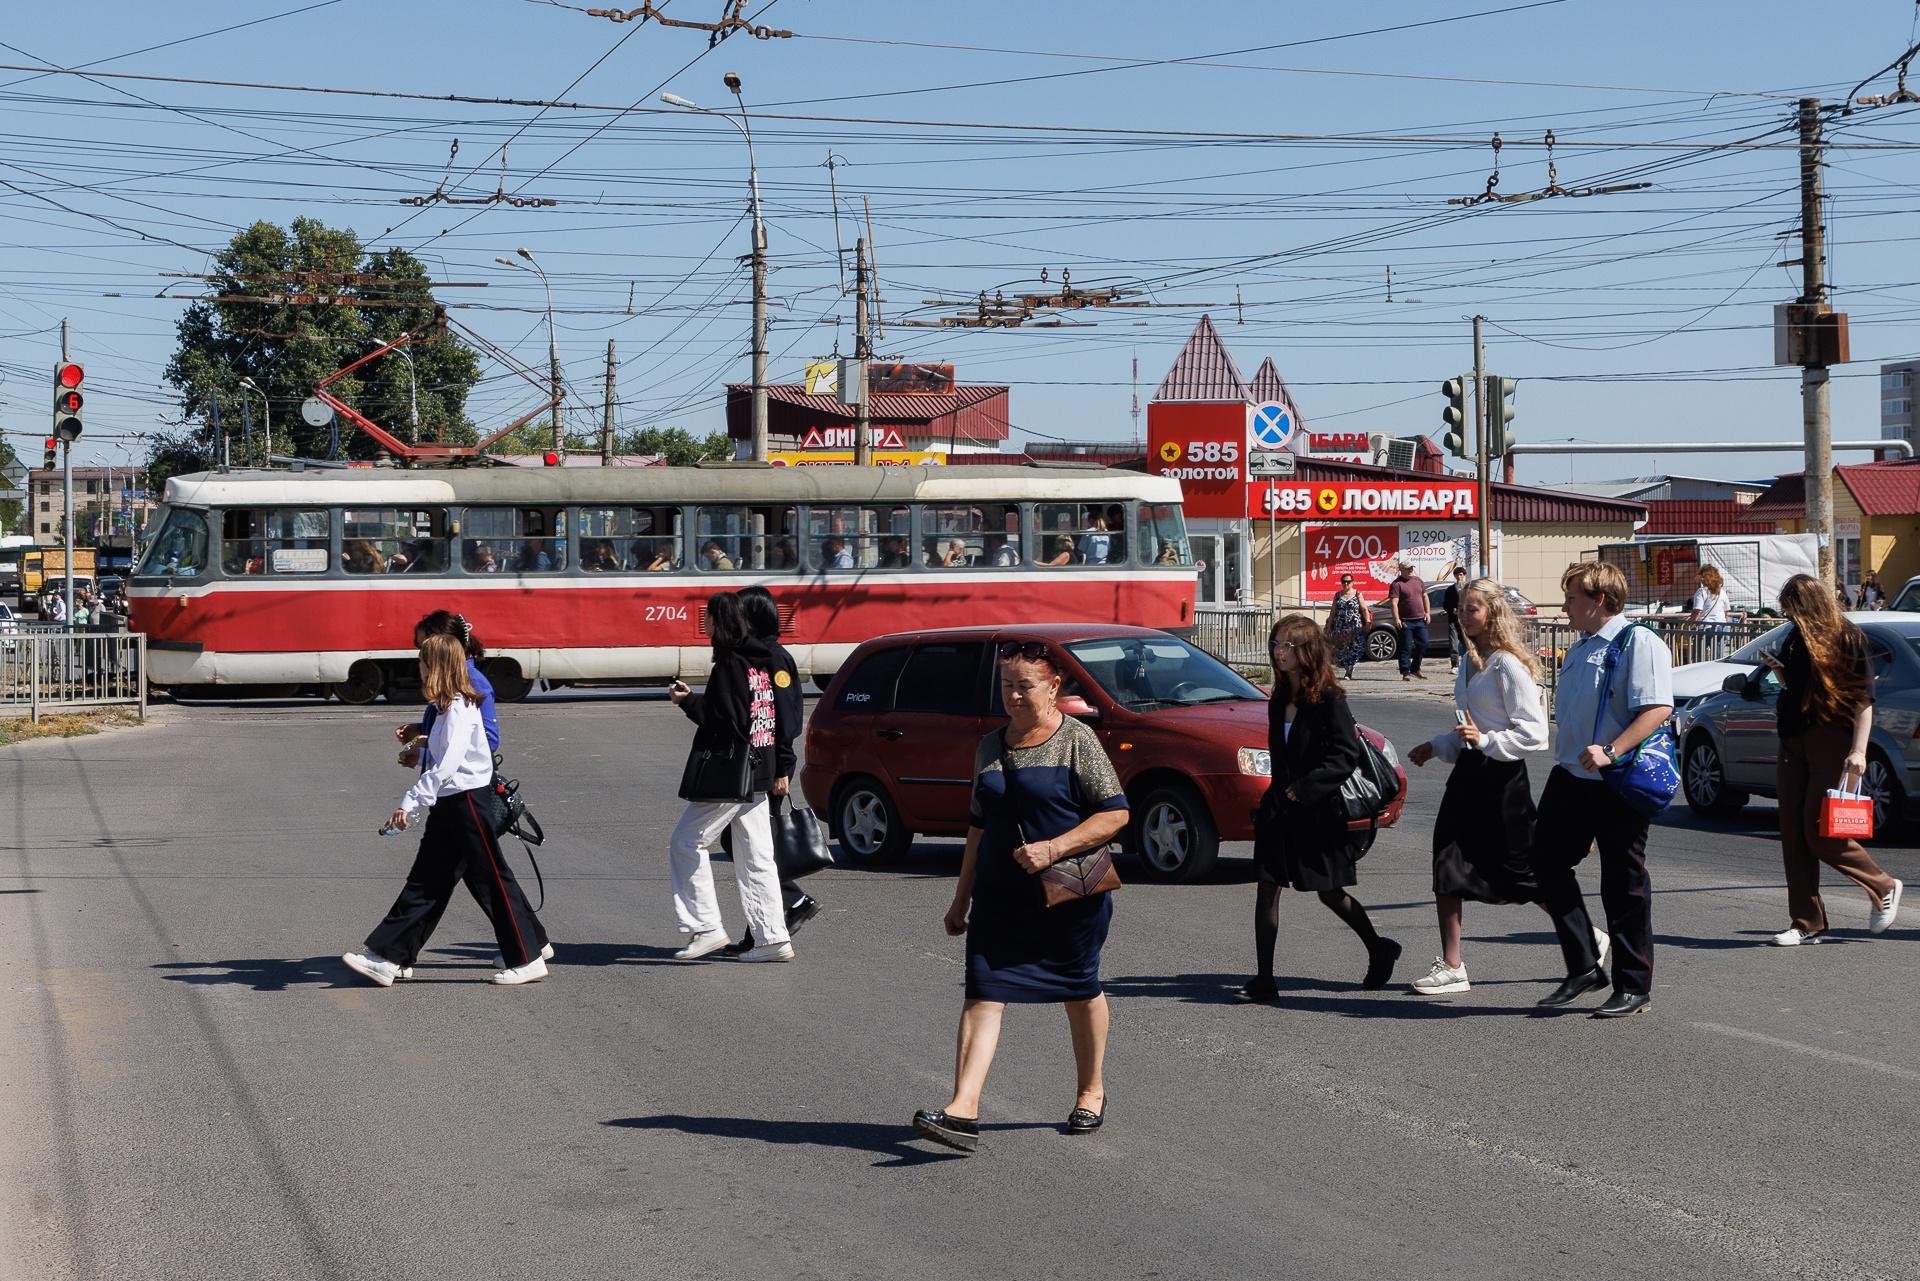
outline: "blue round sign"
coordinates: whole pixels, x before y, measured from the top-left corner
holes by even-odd
[[[1285,405],[1275,402],[1269,402],[1253,408],[1250,427],[1257,448],[1276,449],[1285,446],[1292,436],[1295,426],[1291,413]]]

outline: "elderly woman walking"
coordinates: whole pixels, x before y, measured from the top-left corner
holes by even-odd
[[[1049,906],[1038,874],[1063,859],[1098,850],[1120,834],[1128,820],[1127,801],[1115,771],[1093,731],[1057,708],[1063,674],[1044,643],[1012,641],[999,646],[999,684],[1010,723],[982,739],[976,750],[969,827],[959,881],[943,922],[948,935],[966,934],[966,982],[952,1097],[942,1109],[916,1112],[912,1127],[923,1137],[967,1153],[977,1149],[980,1099],[1008,1002],[1065,1005],[1078,1075],[1076,1098],[1065,1128],[1072,1135],[1099,1129],[1107,1106],[1102,1072],[1109,1014],[1099,975],[1100,958],[1113,912],[1110,893],[1097,893]]]

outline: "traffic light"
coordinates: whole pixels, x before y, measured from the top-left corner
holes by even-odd
[[[70,444],[82,435],[83,424],[80,416],[84,401],[80,388],[85,376],[81,365],[63,360],[55,366],[55,401],[53,427],[55,438]]]
[[[58,439],[50,437],[44,440],[45,450],[43,464],[43,470],[52,470],[58,467]]]
[[[1460,375],[1443,382],[1442,390],[1449,403],[1443,411],[1442,418],[1448,429],[1444,442],[1447,451],[1463,459],[1473,459],[1475,443],[1470,425],[1472,421],[1469,406],[1472,380],[1470,375]]]
[[[1490,374],[1486,376],[1484,392],[1489,426],[1487,449],[1489,458],[1505,456],[1516,442],[1516,435],[1506,427],[1517,415],[1512,401],[1517,389],[1517,380]]]

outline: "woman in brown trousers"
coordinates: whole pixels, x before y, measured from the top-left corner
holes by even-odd
[[[1863,887],[1871,900],[1869,934],[1881,934],[1894,923],[1904,884],[1881,869],[1856,840],[1820,835],[1822,809],[1828,789],[1857,784],[1866,772],[1866,750],[1872,726],[1873,690],[1866,636],[1840,613],[1834,594],[1812,576],[1796,575],[1782,588],[1780,608],[1793,625],[1779,650],[1761,656],[1782,682],[1776,715],[1781,749],[1777,769],[1780,826],[1791,919],[1789,928],[1772,937],[1775,945],[1792,946],[1818,941],[1829,925],[1818,888],[1822,861]]]

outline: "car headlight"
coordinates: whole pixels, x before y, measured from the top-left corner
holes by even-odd
[[[1271,776],[1271,762],[1270,753],[1267,749],[1243,747],[1237,751],[1237,767],[1242,774],[1258,776]]]

